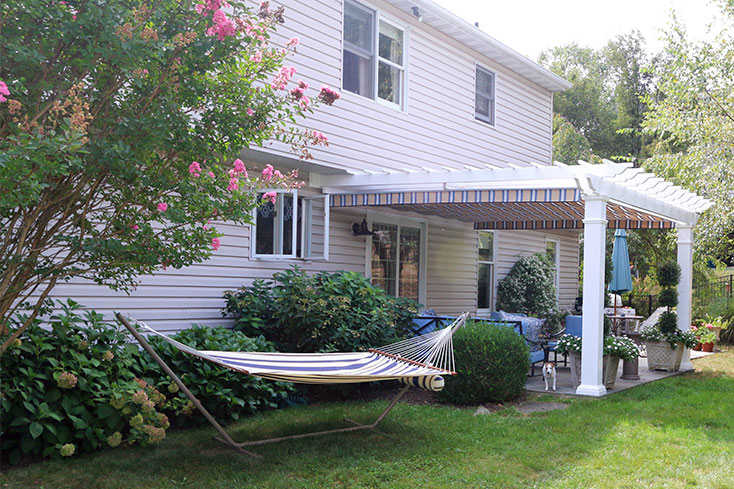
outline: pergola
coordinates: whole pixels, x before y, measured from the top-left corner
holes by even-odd
[[[682,271],[679,287],[678,326],[680,330],[689,330],[691,321],[693,230],[700,214],[713,204],[709,201],[628,163],[614,163],[606,160],[602,165],[581,162],[577,165],[530,166],[522,167],[455,170],[423,172],[323,175],[311,182],[313,186],[321,186],[325,194],[330,194],[331,208],[380,206],[398,210],[415,212],[474,223],[475,229],[584,229],[583,257],[584,261],[582,375],[577,395],[601,396],[606,392],[602,378],[605,246],[605,232],[607,228],[649,228],[677,230],[677,259]],[[680,369],[693,369],[687,351]]]

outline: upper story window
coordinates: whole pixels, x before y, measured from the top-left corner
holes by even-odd
[[[477,66],[476,71],[475,104],[475,119],[494,125],[495,123],[495,73]]]
[[[342,85],[342,89],[373,99],[382,100],[402,107],[404,85],[405,29],[381,17],[378,12],[353,1],[346,1],[344,11]]]

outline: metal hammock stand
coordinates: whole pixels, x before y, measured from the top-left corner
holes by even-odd
[[[295,439],[376,428],[412,385],[431,390],[440,390],[443,386],[442,375],[455,375],[452,336],[465,323],[469,313],[463,313],[449,327],[418,337],[412,338],[367,352],[350,354],[281,354],[199,351],[178,342],[156,331],[139,321],[133,320],[135,324],[141,326],[150,333],[158,335],[182,351],[239,372],[272,380],[282,380],[300,383],[353,383],[386,380],[397,380],[406,384],[395,396],[380,415],[371,424],[361,424],[348,420],[355,425],[350,427],[243,442],[235,442],[173,371],[153,349],[146,339],[130,321],[118,312],[114,316],[125,327],[144,349],[189,399],[219,434],[215,439],[240,453],[258,458],[262,456],[242,448]],[[324,368],[324,373],[314,374],[311,369],[307,372],[290,371],[284,372],[276,367],[263,367],[262,362],[273,362],[275,358],[288,358],[288,363],[293,364],[292,358],[311,358],[320,365],[336,363],[342,366]],[[375,374],[364,366],[375,365]],[[351,367],[348,360],[352,360],[355,366]]]

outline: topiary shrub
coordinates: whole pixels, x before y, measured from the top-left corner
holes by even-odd
[[[497,309],[515,313],[522,313],[532,316],[539,317],[548,315],[557,309],[554,270],[553,265],[545,255],[539,253],[521,258],[514,264],[507,276],[498,282],[497,291]]]
[[[308,274],[296,266],[287,271],[275,273],[271,282],[258,281],[251,286],[225,292],[226,306],[223,313],[236,319],[234,328],[249,335],[263,334],[266,339],[275,343],[277,350],[285,352],[311,352],[360,351],[390,343],[405,336],[411,329],[412,320],[417,314],[419,304],[414,301],[392,297],[382,289],[372,285],[364,275],[354,272],[345,272]]]
[[[214,417],[220,422],[237,421],[240,417],[263,409],[276,408],[294,389],[291,383],[269,381],[230,370],[181,352],[162,338],[152,335],[148,341],[154,349]],[[191,347],[202,350],[245,351],[275,351],[273,344],[260,336],[251,338],[241,332],[225,328],[193,325],[171,337]],[[185,396],[150,356],[144,353],[137,368],[138,375],[170,397],[165,407],[174,416],[177,424],[192,421],[205,424],[205,419],[198,414],[190,400]]]
[[[661,332],[667,335],[675,333],[677,329],[677,316],[674,312],[670,311],[664,311],[660,316],[658,320],[657,325]]]
[[[457,376],[446,376],[444,389],[437,393],[439,400],[461,405],[476,404],[484,402],[504,402],[518,397],[523,393],[529,364],[529,349],[524,339],[509,326],[478,321],[468,321],[466,325],[454,334],[453,343]]]
[[[676,307],[678,304],[678,296],[676,288],[667,287],[662,290],[658,296],[658,304],[665,307],[670,308]]]
[[[59,457],[92,451],[102,447],[115,447],[124,442],[147,444],[162,440],[169,425],[166,415],[161,412],[166,399],[164,395],[135,377],[133,367],[138,361],[140,353],[136,345],[129,344],[126,332],[102,321],[102,316],[90,310],[82,316],[76,312],[82,306],[71,300],[60,305],[62,312],[51,317],[49,330],[42,328],[39,320],[32,324],[0,358],[2,393],[0,397],[1,448],[4,461],[14,464],[26,456]]]
[[[675,262],[667,262],[657,267],[657,273],[658,283],[663,287],[673,287],[677,286],[680,280],[681,270],[680,266]]]

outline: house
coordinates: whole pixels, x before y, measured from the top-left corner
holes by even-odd
[[[555,264],[559,305],[569,309],[578,294],[579,232],[586,226],[585,337],[583,392],[597,396],[600,384],[600,342],[591,336],[601,331],[603,261],[601,248],[606,227],[681,227],[689,231],[707,202],[668,184],[657,188],[658,180],[626,165],[563,166],[553,164],[551,134],[553,93],[569,88],[570,84],[429,0],[284,0],[287,22],[273,39],[282,43],[293,36],[301,39],[294,61],[299,76],[313,86],[327,85],[341,89],[341,100],[327,110],[317,110],[305,124],[329,136],[330,146],[313,150],[314,159],[300,162],[284,144],[243,150],[241,158],[251,165],[298,168],[307,186],[295,191],[278,191],[276,202],[258,209],[253,226],[220,225],[222,246],[208,262],[143,278],[137,290],[129,296],[80,281],[56,287],[54,297],[70,297],[111,317],[113,310],[123,311],[165,332],[187,327],[191,323],[221,325],[222,292],[296,265],[308,270],[352,270],[364,273],[392,294],[412,298],[442,314],[485,313],[494,309],[496,285],[521,255],[546,252]],[[364,221],[372,236],[352,232]]]

